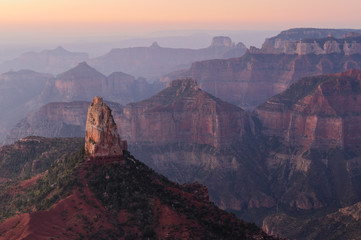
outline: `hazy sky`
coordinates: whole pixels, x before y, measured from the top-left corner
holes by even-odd
[[[340,1],[328,0],[185,0],[0,0],[0,21],[1,41],[35,41],[45,37],[62,38],[71,40],[85,38],[97,38],[101,36],[140,35],[154,31],[167,30],[201,29],[222,30],[280,30],[295,27],[361,28],[361,0],[346,0]]]

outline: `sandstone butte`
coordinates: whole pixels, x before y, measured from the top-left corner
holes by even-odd
[[[290,145],[304,149],[328,149],[338,147],[342,149],[352,149],[356,150],[361,147],[361,139],[359,133],[361,129],[360,121],[361,101],[361,70],[350,70],[343,73],[328,75],[305,78],[298,81],[288,89],[282,93],[271,98],[267,102],[256,108],[254,112],[259,119],[263,126],[263,133],[268,136],[278,136]]]
[[[115,115],[115,120],[121,132],[121,136],[131,142],[140,142],[155,145],[184,142],[183,143],[207,144],[216,147],[227,146],[236,140],[241,141],[252,132],[252,123],[248,114],[243,110],[233,105],[219,99],[200,89],[195,79],[188,78],[171,81],[167,88],[152,97],[142,101],[128,104],[124,108],[122,114]]]
[[[123,149],[122,142],[117,130],[117,127],[114,121],[111,110],[103,101],[103,98],[96,96],[93,100],[88,109],[87,119],[86,123],[85,146],[85,152],[91,157],[102,157],[123,156]]]

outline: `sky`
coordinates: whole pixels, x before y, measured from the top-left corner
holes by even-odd
[[[128,36],[141,36],[159,31],[178,31],[190,29],[219,30],[283,30],[296,27],[343,28],[361,28],[360,0],[346,0],[340,1],[326,0],[206,0],[0,0],[0,42],[23,42],[40,41],[46,39],[56,39],[64,41],[73,41],[86,39],[93,40],[104,38],[118,38]]]

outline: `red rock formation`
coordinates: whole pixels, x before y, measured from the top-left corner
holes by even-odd
[[[361,71],[357,70],[350,70],[343,73],[302,79],[294,84],[285,92],[270,99],[264,104],[256,108],[255,112],[262,123],[264,130],[264,134],[271,136],[279,136],[285,143],[307,149],[311,148],[326,149],[336,147],[354,149],[361,147],[361,138],[359,133],[361,130],[360,118],[361,106]]]
[[[165,81],[178,78],[191,77],[197,80],[200,88],[221,99],[229,102],[246,109],[251,109],[262,103],[271,97],[285,90],[295,81],[303,77],[341,72],[352,68],[361,69],[361,55],[357,54],[347,56],[344,54],[322,54],[318,55],[310,54],[306,55],[288,54],[274,54],[254,53],[248,52],[240,58],[235,58],[223,60],[221,59],[198,62],[193,63],[190,69],[169,74],[164,79]]]
[[[111,110],[103,101],[102,97],[94,97],[93,101],[89,107],[88,112],[86,124],[85,143],[85,151],[92,157],[101,157],[122,156],[122,142],[117,131],[117,127],[115,123],[112,115]]]
[[[247,131],[251,131],[251,125],[250,120],[246,112],[241,109],[222,101],[199,89],[195,80],[190,79],[172,81],[168,88],[148,99],[140,102],[129,104],[125,107],[122,115],[115,116],[115,120],[122,132],[121,136],[132,142],[145,142],[156,145],[179,142],[206,144],[211,145],[216,147],[228,145],[235,141],[240,140],[246,135]]]

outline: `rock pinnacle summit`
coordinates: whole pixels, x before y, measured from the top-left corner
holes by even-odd
[[[86,153],[88,153],[90,157],[103,157],[122,156],[123,152],[122,142],[120,137],[117,131],[117,127],[114,121],[110,108],[103,102],[103,98],[96,96],[89,107],[88,110],[86,125],[85,148]]]

